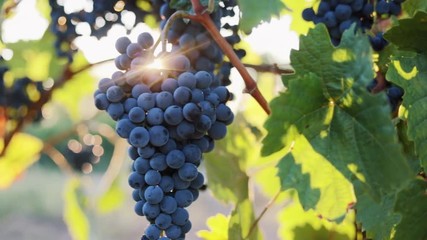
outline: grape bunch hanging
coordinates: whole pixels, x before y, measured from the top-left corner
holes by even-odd
[[[199,190],[204,184],[204,176],[198,169],[204,153],[212,151],[215,145],[215,141],[224,138],[227,132],[227,125],[231,124],[235,116],[226,104],[231,95],[224,85],[229,83],[227,72],[223,68],[223,55],[220,49],[200,24],[192,21],[186,22],[179,19],[174,22],[167,35],[168,42],[172,44],[171,52],[164,51],[157,55],[154,54],[155,46],[153,37],[147,32],[141,33],[135,43],[126,37],[118,38],[115,47],[120,54],[115,60],[115,64],[118,69],[110,78],[104,78],[99,81],[98,89],[95,94],[95,104],[98,109],[105,110],[116,122],[116,131],[119,136],[128,140],[130,145],[128,154],[133,161],[132,172],[129,176],[129,185],[134,189],[133,196],[136,214],[144,216],[150,223],[141,239],[185,239],[185,235],[190,231],[192,225],[186,208],[199,197]],[[210,15],[220,29],[222,12],[227,10],[230,15],[230,9],[225,6]],[[161,8],[160,17],[165,19],[174,12],[166,3]],[[234,37],[234,43],[241,40]],[[231,36],[236,35],[235,31]]]

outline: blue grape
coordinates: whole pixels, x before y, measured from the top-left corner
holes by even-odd
[[[161,109],[164,110],[173,104],[173,95],[169,92],[165,91],[163,91],[156,95],[156,106]]]
[[[178,174],[178,173],[175,172],[172,176],[172,177],[174,181],[174,188],[178,190],[185,189],[187,189],[191,184],[191,182],[190,181],[186,181],[180,178]]]
[[[164,230],[171,226],[172,222],[172,217],[169,215],[164,213],[160,213],[159,216],[156,217],[155,222],[156,226],[161,229]]]
[[[191,100],[192,102],[197,104],[198,103],[204,100],[204,92],[201,90],[197,88],[196,88],[192,90],[192,100]]]
[[[188,121],[193,122],[199,119],[201,115],[201,110],[195,103],[192,102],[186,103],[183,108],[183,114],[184,118]]]
[[[128,138],[130,134],[130,132],[137,126],[130,121],[132,120],[126,119],[122,119],[118,121],[116,125],[116,132],[120,137],[124,138]]]
[[[139,195],[139,189],[134,189],[132,192],[132,197],[135,202],[141,201],[142,200],[140,196]],[[142,210],[142,204],[141,206],[141,212]]]
[[[160,214],[160,208],[159,204],[151,204],[147,202],[143,205],[143,214],[149,218],[154,219]]]
[[[126,50],[126,54],[131,58],[135,58],[141,55],[142,50],[141,46],[137,43],[131,43],[127,46]]]
[[[124,106],[125,112],[129,113],[132,108],[137,107],[137,100],[134,98],[129,98],[125,100],[123,104]]]
[[[131,145],[128,149],[128,154],[129,156],[132,160],[136,160],[139,156],[137,149],[138,148],[136,148],[132,146]]]
[[[110,103],[107,98],[106,94],[102,93],[100,93],[95,96],[95,106],[100,110],[104,110],[108,109],[108,107]]]
[[[173,150],[167,154],[166,157],[166,162],[169,167],[174,169],[178,169],[182,167],[184,165],[185,161],[185,156],[183,152],[179,150]]]
[[[209,102],[213,104],[214,108],[215,107],[220,103],[220,97],[214,92],[212,92],[207,95],[205,99]]]
[[[179,105],[183,105],[190,101],[191,99],[191,89],[187,88],[189,87],[180,86],[174,91],[173,95],[175,103],[176,103]]]
[[[153,126],[156,125],[161,125],[163,121],[163,116],[164,114],[162,109],[160,108],[155,107],[155,108],[150,109],[147,113],[146,119],[147,123]]]
[[[186,87],[192,89],[196,87],[196,77],[190,72],[185,72],[181,74],[178,77],[177,82],[178,80],[178,85],[181,86]]]
[[[142,108],[147,111],[148,110],[149,110],[155,106],[155,97],[153,94],[149,93],[143,93],[138,97],[137,102],[138,106]]]
[[[185,120],[178,125],[176,129],[177,133],[178,136],[182,139],[187,139],[191,137],[195,132],[195,128],[194,124],[191,123]]]
[[[200,164],[200,163],[202,156],[202,152],[198,146],[194,144],[188,144],[186,145],[185,145],[182,151],[183,151],[185,157],[185,161],[189,163],[192,163],[196,165]]]
[[[129,136],[129,141],[133,146],[138,147],[145,147],[151,139],[150,140],[150,135],[151,135],[147,130],[146,128],[142,127],[135,127],[131,132]]]
[[[206,115],[202,115],[196,123],[196,130],[200,132],[204,133],[210,129],[212,124],[212,123],[211,119],[207,116]]]
[[[377,2],[375,10],[376,10],[377,14],[381,15],[384,14],[388,14],[389,10],[390,12],[390,7],[389,3],[384,0],[381,0]]]
[[[199,139],[192,140],[192,143],[196,145],[202,152],[207,152],[207,151],[209,147],[209,141],[207,137],[203,137]]]
[[[161,180],[159,184],[160,187],[165,193],[168,192],[172,191],[174,187],[174,182],[173,178],[167,175],[163,175]]]
[[[337,21],[336,16],[335,18],[335,13],[333,11],[329,11],[325,14],[324,19],[324,21],[325,25],[329,28],[336,26],[338,22]]]
[[[175,126],[179,124],[184,118],[182,111],[182,108],[176,105],[172,105],[167,108],[164,113],[164,119],[166,123],[172,126]]]
[[[178,171],[178,174],[181,179],[186,181],[190,181],[194,180],[197,176],[198,172],[197,167],[195,164],[186,162]]]
[[[154,126],[150,128],[149,132],[150,138],[150,143],[154,146],[158,147],[162,146],[166,144],[169,138],[169,132],[165,127],[161,126],[157,125],[159,126]]]
[[[140,46],[144,49],[147,49],[154,45],[154,40],[151,34],[147,32],[142,32],[144,33],[139,34],[137,38],[137,41]]]
[[[319,5],[318,10],[317,12],[318,16],[324,16],[331,8],[328,2],[321,1]]]
[[[157,154],[151,158],[149,164],[150,162],[150,167],[155,170],[159,171],[163,171],[164,170],[168,167],[166,163],[166,156],[163,154]]]
[[[144,110],[142,108],[138,107],[133,107],[129,112],[129,119],[134,123],[140,123],[144,121],[146,116],[146,114]]]
[[[141,187],[145,186],[144,176],[136,172],[133,172],[129,175],[128,180],[129,186],[130,186],[135,189],[141,188]]]
[[[192,224],[190,220],[189,220],[182,226],[181,227],[182,233],[184,233],[184,234],[189,232],[191,230],[192,226]]]
[[[140,216],[144,216],[143,211],[142,209],[144,204],[145,204],[145,201],[143,200],[139,200],[141,201],[138,201],[135,203],[134,210],[136,214]]]
[[[185,190],[179,190],[175,192],[175,198],[177,202],[178,207],[180,207],[182,208],[190,206],[193,201],[193,197],[192,193],[188,190],[184,189]]]
[[[140,157],[139,157],[135,160],[134,165],[135,171],[140,174],[146,174],[150,169],[149,159],[148,161],[147,159]]]
[[[170,138],[167,143],[159,148],[161,153],[167,154],[168,153],[173,150],[177,148],[177,145],[175,140],[171,138]]]
[[[180,227],[176,225],[171,225],[170,227],[165,230],[166,236],[171,239],[177,239],[181,236],[182,232],[181,227]]]
[[[189,187],[189,191],[192,193],[193,197],[193,201],[196,201],[198,199],[199,195],[199,191],[198,189],[190,188]]]
[[[137,151],[139,155],[140,156],[144,158],[149,158],[154,155],[155,151],[156,151],[154,147],[149,145],[141,148],[137,148]]]
[[[204,183],[204,178],[203,174],[199,172],[196,177],[196,178],[191,181],[191,185],[190,186],[191,188],[198,189],[202,187]]]
[[[117,120],[121,118],[125,112],[124,109],[123,105],[120,103],[112,103],[108,106],[107,111],[108,113],[113,120]]]
[[[225,137],[227,131],[226,126],[224,123],[219,122],[215,122],[212,126],[208,131],[209,136],[213,139],[216,140],[217,140],[221,139]]]
[[[362,10],[364,6],[365,2],[364,4],[364,0],[354,0],[351,4],[352,11],[357,12]]]
[[[196,84],[197,88],[202,89],[207,88],[211,85],[212,81],[212,77],[211,74],[205,71],[198,71],[195,75],[196,80]]]
[[[161,211],[167,214],[171,214],[176,211],[177,207],[177,203],[175,199],[176,198],[174,198],[170,196],[165,196],[161,202],[160,203],[160,207]]]
[[[147,202],[151,204],[156,204],[160,203],[164,196],[163,190],[158,186],[150,186],[146,188],[144,193],[144,197]]]
[[[342,21],[346,20],[350,18],[352,13],[352,10],[350,6],[345,4],[338,4],[336,8],[335,9],[335,15],[338,20]]]
[[[150,88],[147,85],[140,83],[135,85],[134,85],[131,92],[132,97],[136,99],[142,94],[145,93],[151,93],[151,92]]]
[[[127,52],[126,51],[126,50],[128,46],[131,42],[129,38],[127,37],[121,37],[117,39],[115,45],[116,50],[120,53],[122,54]]]
[[[194,36],[190,35],[192,34],[183,34],[179,39],[179,44],[182,49],[189,49],[194,47],[196,43]]]
[[[154,224],[150,224],[145,231],[145,236],[150,240],[155,240],[159,239],[161,232],[161,230]]]
[[[224,121],[226,121],[233,117],[233,114],[230,108],[224,104],[221,104],[217,106],[216,110],[216,114],[217,120]]]
[[[402,9],[401,5],[398,3],[394,2],[390,2],[389,5],[389,10],[390,14],[397,16],[401,13]]]
[[[177,225],[182,226],[188,221],[189,217],[188,211],[186,209],[178,207],[175,211],[171,216],[172,216],[172,222]]]
[[[168,78],[164,80],[161,85],[161,90],[163,91],[167,91],[171,93],[172,93],[179,87],[178,84],[177,80],[172,78]]]
[[[162,177],[160,173],[158,171],[154,170],[148,170],[146,173],[144,178],[146,183],[151,186],[158,185],[160,182]]]

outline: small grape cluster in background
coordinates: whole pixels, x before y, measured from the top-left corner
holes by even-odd
[[[6,115],[9,120],[19,121],[23,119],[28,113],[32,104],[39,100],[42,94],[46,91],[43,86],[43,82],[39,81],[35,81],[27,77],[17,78],[19,79],[13,79],[9,85],[5,83],[5,74],[9,71],[8,67],[4,66],[0,68],[0,105],[6,109]],[[33,121],[36,122],[42,119],[41,109],[38,110],[34,117]]]
[[[225,105],[230,96],[226,87],[219,85],[212,72],[193,68],[192,61],[178,51],[162,53],[154,57],[152,48],[154,41],[149,33],[142,33],[137,37],[137,42],[133,43],[126,37],[119,38],[116,43],[116,49],[120,54],[115,61],[117,68],[126,72],[117,71],[109,78],[101,79],[98,89],[95,94],[95,104],[98,109],[106,110],[113,120],[117,120],[116,133],[130,142],[129,155],[133,161],[132,172],[129,177],[129,185],[134,189],[135,211],[138,215],[145,216],[150,223],[142,239],[184,239],[186,233],[192,228],[187,207],[199,197],[199,190],[204,184],[204,177],[198,170],[203,153],[211,151],[214,147],[214,141],[224,138],[227,131],[226,126],[233,121],[234,116],[230,108]],[[162,67],[156,67],[160,63]]]

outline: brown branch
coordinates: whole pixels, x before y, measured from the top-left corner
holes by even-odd
[[[70,176],[74,176],[75,174],[73,169],[66,159],[64,155],[53,146],[45,142],[44,144],[44,148],[42,150],[45,154],[49,156],[52,160],[61,170],[63,172]]]
[[[280,189],[270,201],[269,201],[260,214],[255,220],[252,224],[247,235],[244,239],[249,239],[250,236],[253,232],[257,226],[262,217],[264,216],[268,209],[272,206],[279,196],[281,192]]]
[[[243,63],[245,67],[248,67],[253,69],[257,71],[258,72],[267,72],[280,75],[284,75],[293,74],[295,73],[294,70],[290,69],[283,69],[281,68],[276,64],[269,65],[269,64],[254,65],[254,64]]]
[[[246,88],[244,92],[251,94],[268,115],[272,113],[266,100],[262,94],[259,90],[256,83],[253,79],[228,42],[224,38],[216,27],[214,23],[207,12],[200,14],[203,10],[200,9],[201,5],[199,0],[192,0],[193,8],[196,15],[192,15],[188,16],[189,19],[197,21],[201,23],[210,34],[214,40],[222,50],[236,69],[237,69],[245,82]]]

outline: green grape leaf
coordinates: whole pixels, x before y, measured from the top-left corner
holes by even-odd
[[[208,218],[207,220],[207,224],[210,231],[206,230],[201,230],[197,232],[197,236],[205,240],[228,240],[228,227],[230,219],[229,215],[228,217],[222,214],[218,214],[216,215]]]
[[[89,240],[89,236],[90,230],[89,222],[83,210],[82,210],[78,196],[78,192],[80,189],[80,180],[76,178],[71,178],[73,179],[69,179],[64,188],[64,220],[73,239],[76,240]]]
[[[272,114],[265,124],[268,133],[263,142],[262,155],[268,155],[285,148],[289,151],[296,163],[301,165],[302,173],[310,173],[311,189],[307,190],[305,184],[300,183],[294,186],[300,195],[306,191],[312,191],[316,188],[320,188],[320,199],[316,206],[316,211],[339,222],[338,213],[345,214],[345,208],[354,202],[351,184],[360,183],[360,188],[372,195],[378,202],[384,193],[398,188],[409,179],[411,173],[408,165],[403,156],[401,147],[398,143],[395,128],[391,120],[389,107],[384,94],[372,95],[366,91],[365,86],[373,77],[370,47],[367,38],[351,29],[344,33],[341,43],[338,47],[333,47],[330,43],[326,27],[319,24],[300,40],[300,51],[292,51],[291,58],[296,75],[288,81],[288,90],[271,102]],[[339,201],[325,198],[329,194],[337,196]],[[326,178],[314,177],[323,170]],[[330,201],[337,203],[331,208]],[[314,206],[304,206],[305,210]],[[291,158],[286,156],[282,161]],[[317,181],[321,182],[316,187]]]
[[[108,189],[98,200],[97,208],[100,213],[108,213],[113,211],[117,209],[123,204],[125,199],[127,197],[120,184],[120,182],[118,178],[116,178],[112,183]]]
[[[251,31],[256,26],[263,22],[269,22],[273,16],[280,16],[281,11],[286,8],[285,4],[280,0],[266,0],[262,1],[256,0],[239,0],[238,2],[241,13],[240,28],[243,31],[247,33]]]
[[[248,163],[258,156],[257,149],[253,147],[253,136],[241,117],[237,116],[234,123],[227,128],[228,133],[225,138],[215,143],[216,147],[212,153],[206,154],[204,163],[206,167],[208,183],[209,188],[217,198],[223,201],[235,203],[245,200],[248,196],[248,182],[249,178],[245,172]]]
[[[427,88],[426,84],[427,76],[427,55],[416,55],[412,56],[400,56],[393,58],[386,76],[388,80],[402,87],[405,93],[403,97],[403,105],[406,109],[408,113],[407,122],[408,120],[408,139],[414,141],[416,152],[421,161],[421,166],[427,169],[427,123],[425,120],[427,117],[427,112],[423,109],[427,109]]]
[[[288,204],[279,212],[278,217],[279,224],[280,224],[278,233],[281,239],[305,239],[328,240],[332,239],[337,240],[348,240],[355,239],[354,213],[352,212],[346,216],[342,223],[331,222],[325,219],[320,218],[314,211],[305,211],[299,203],[296,197],[287,200]]]
[[[228,239],[236,239],[255,240],[259,240],[263,238],[261,236],[257,226],[253,226],[251,225],[255,222],[254,211],[251,201],[247,197],[245,200],[241,201],[236,204],[231,216],[228,227]],[[252,230],[251,227],[255,227]]]
[[[3,156],[0,157],[0,190],[8,188],[26,169],[39,159],[39,154],[43,147],[43,142],[36,138],[30,135],[22,133],[18,133],[13,136]],[[3,145],[3,141],[0,141],[0,151],[2,151],[4,147]]]
[[[411,50],[419,52],[427,52],[427,24],[426,26],[427,18],[427,12],[417,12],[413,18],[406,19],[402,19],[398,20],[398,24],[385,33],[384,36],[387,40],[396,45],[402,50]]]
[[[427,11],[427,1],[423,0],[406,0],[402,5],[403,10],[408,13],[409,16],[414,16],[417,11]]]
[[[427,182],[422,180],[414,180],[402,191],[398,193],[395,207],[395,211],[400,213],[402,216],[401,222],[396,226],[395,231],[394,240],[419,239],[427,239],[427,220],[426,222],[427,214]]]
[[[374,239],[383,240],[390,239],[390,233],[394,225],[400,221],[400,215],[393,212],[393,208],[395,201],[395,195],[394,193],[384,196],[380,202],[375,201],[372,197],[365,192],[361,192],[357,194],[358,199],[355,207],[357,211],[357,222],[362,224],[363,228],[367,231],[369,238]]]

